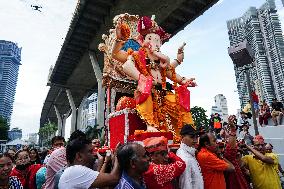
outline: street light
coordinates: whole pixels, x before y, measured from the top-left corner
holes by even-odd
[[[229,47],[228,49],[228,53],[231,58],[233,62],[236,66],[238,68],[242,68],[240,74],[243,70],[245,72],[247,80],[248,91],[250,99],[251,107],[252,112],[255,135],[258,135],[259,133],[258,129],[257,124],[254,106],[253,103],[252,93],[251,84],[249,73],[249,69],[253,67],[254,65],[253,66],[254,59],[253,52],[250,46],[246,40],[244,40],[244,41],[237,44]]]

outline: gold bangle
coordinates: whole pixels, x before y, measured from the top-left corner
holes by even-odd
[[[177,59],[173,59],[180,65],[182,62]]]
[[[121,39],[115,38],[115,41],[118,42],[125,42],[125,41]]]

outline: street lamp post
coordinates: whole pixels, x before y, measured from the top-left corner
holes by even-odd
[[[250,98],[251,109],[252,111],[253,122],[255,133],[255,135],[258,135],[259,133],[257,124],[255,111],[253,102],[251,84],[249,72],[249,69],[253,67],[247,65],[253,65],[253,53],[251,48],[247,42],[246,40],[242,42],[232,46],[228,48],[228,52],[233,62],[236,66],[238,68],[243,68],[240,73],[243,71],[245,72],[246,76],[247,83],[249,96]]]
[[[253,122],[255,133],[255,135],[259,135],[259,133],[257,125],[256,115],[253,101],[252,94],[251,83],[249,74],[249,70],[248,69],[244,71],[246,75],[247,81],[248,89],[250,100],[251,108],[252,112]]]

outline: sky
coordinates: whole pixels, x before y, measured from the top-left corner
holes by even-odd
[[[55,64],[68,29],[76,6],[77,0],[0,0],[0,39],[16,42],[22,49],[22,59],[18,79],[13,111],[11,121],[11,128],[18,127],[23,130],[24,137],[29,133],[38,132],[41,112],[42,107],[49,88],[46,86],[48,74],[50,66]],[[196,78],[198,86],[191,89],[191,106],[200,106],[206,109],[209,115],[214,104],[214,96],[218,94],[224,94],[227,99],[229,114],[235,114],[239,107],[239,103],[233,67],[232,62],[227,53],[227,48],[229,44],[227,32],[226,21],[235,18],[242,16],[247,9],[251,6],[260,7],[266,0],[220,0],[220,1],[176,35],[163,45],[161,51],[168,55],[172,60],[174,58],[178,48],[183,42],[186,42],[184,62],[177,69],[177,73],[183,76]],[[280,21],[284,20],[284,10],[281,0],[276,0]],[[32,10],[31,5],[42,5],[41,12]],[[70,119],[67,119],[66,132],[67,134],[70,126]]]

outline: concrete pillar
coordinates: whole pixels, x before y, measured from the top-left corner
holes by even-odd
[[[62,119],[60,114],[59,111],[55,105],[54,104],[54,109],[56,113],[57,118],[58,122],[57,120],[58,134],[56,135],[61,136],[62,136]]]
[[[57,107],[54,104],[54,107],[58,121],[57,124],[58,122],[58,136],[62,136],[65,137],[65,128],[66,120],[68,117],[69,113],[61,115]]]
[[[77,129],[81,130],[85,130],[85,129],[87,126],[87,120],[86,120],[87,118],[85,114],[85,111],[84,106],[87,100],[88,95],[86,95],[82,100],[82,101],[78,109],[77,126],[78,124]]]
[[[99,127],[97,128],[101,128],[104,127],[104,123],[105,115],[104,117],[105,101],[105,89],[102,85],[102,79],[103,77],[102,72],[99,66],[98,61],[94,53],[90,51],[89,50],[89,55],[92,65],[98,85],[98,104],[97,115],[97,119]]]
[[[77,131],[77,109],[74,102],[70,89],[66,89],[66,91],[69,102],[72,112],[71,119],[71,127],[70,134],[72,134],[76,129]]]

